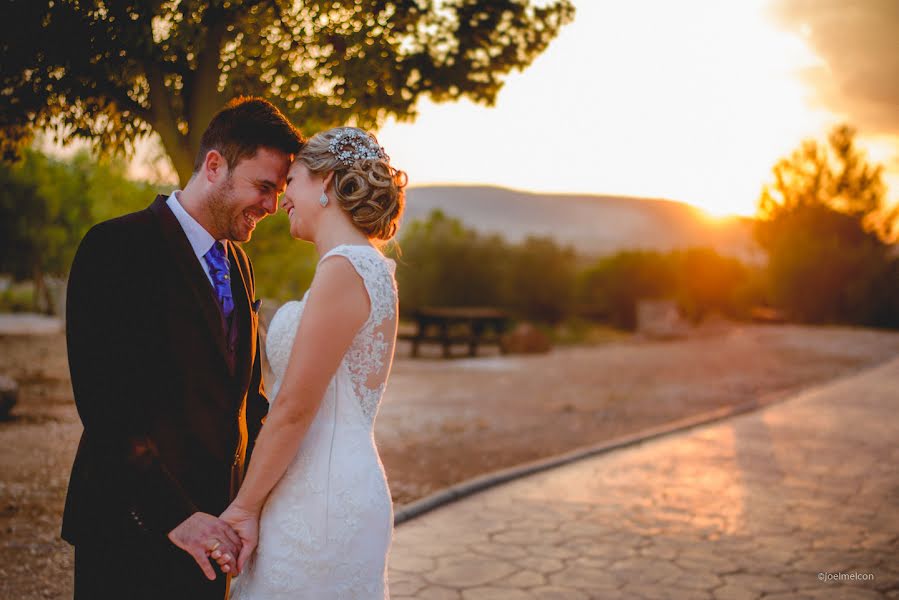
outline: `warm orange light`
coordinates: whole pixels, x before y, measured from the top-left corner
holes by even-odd
[[[445,105],[421,102],[419,120],[408,124],[388,123],[378,135],[396,164],[409,172],[412,184],[445,183],[484,183],[535,191],[626,195],[662,198],[691,202],[713,215],[754,214],[762,184],[769,180],[773,164],[809,137],[822,139],[831,125],[842,118],[808,105],[809,91],[799,79],[800,69],[819,63],[800,34],[793,35],[776,28],[765,15],[765,0],[723,3],[712,0],[672,3],[652,1],[616,2],[576,1],[577,18],[525,73],[511,75],[494,108],[479,107],[467,102]]]

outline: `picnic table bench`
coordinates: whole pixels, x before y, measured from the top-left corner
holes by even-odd
[[[421,343],[438,343],[442,345],[442,358],[451,358],[451,344],[463,343],[468,345],[468,356],[476,357],[478,345],[497,345],[502,353],[501,336],[505,331],[509,315],[494,308],[468,307],[444,308],[440,307],[430,307],[416,310],[412,316],[417,328],[413,333],[399,334],[400,339],[412,341],[411,357],[417,357]]]

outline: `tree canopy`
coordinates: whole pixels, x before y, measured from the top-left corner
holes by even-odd
[[[833,221],[857,222],[863,226],[862,230],[878,234],[885,242],[893,237],[897,229],[897,208],[887,212],[884,200],[886,188],[882,178],[883,166],[871,164],[855,142],[856,130],[844,124],[832,128],[824,145],[813,139],[804,141],[790,156],[780,159],[773,168],[774,181],[763,187],[759,202],[761,226],[757,231],[758,241],[767,249],[780,234],[780,227],[812,211],[834,213]]]
[[[778,161],[773,170],[774,181],[763,188],[759,203],[760,216],[755,228],[756,238],[769,255],[768,270],[770,297],[798,320],[815,323],[839,322],[892,327],[899,326],[899,260],[890,244],[895,235],[899,208],[887,209],[884,202],[885,189],[881,166],[871,164],[855,144],[855,130],[842,124],[831,131],[825,145],[810,139],[789,156]]]
[[[410,120],[423,94],[439,102],[464,97],[487,104],[494,103],[506,73],[527,67],[574,16],[571,0],[326,0],[7,0],[0,28],[3,59],[0,112],[0,140],[6,157],[15,156],[36,129],[52,129],[60,139],[85,138],[103,152],[130,151],[138,137],[157,132],[183,183],[189,177],[201,134],[216,110],[234,95],[260,95],[270,100],[305,132],[347,123],[374,129],[389,116]]]

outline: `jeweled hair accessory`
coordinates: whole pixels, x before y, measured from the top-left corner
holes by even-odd
[[[380,159],[389,160],[388,156],[384,150],[370,134],[351,128],[344,128],[337,131],[329,143],[328,150],[345,165],[349,166],[358,160],[367,159]]]

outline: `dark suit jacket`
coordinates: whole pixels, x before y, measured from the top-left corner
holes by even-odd
[[[232,325],[237,331],[229,342],[217,297],[178,222],[160,195],[148,209],[95,225],[82,240],[73,263],[68,286],[66,330],[71,377],[76,405],[84,427],[71,475],[61,536],[72,544],[113,539],[135,533],[163,536],[196,511],[219,515],[233,497],[243,475],[244,465],[268,408],[262,381],[252,266],[242,249],[228,242],[234,310]]]

